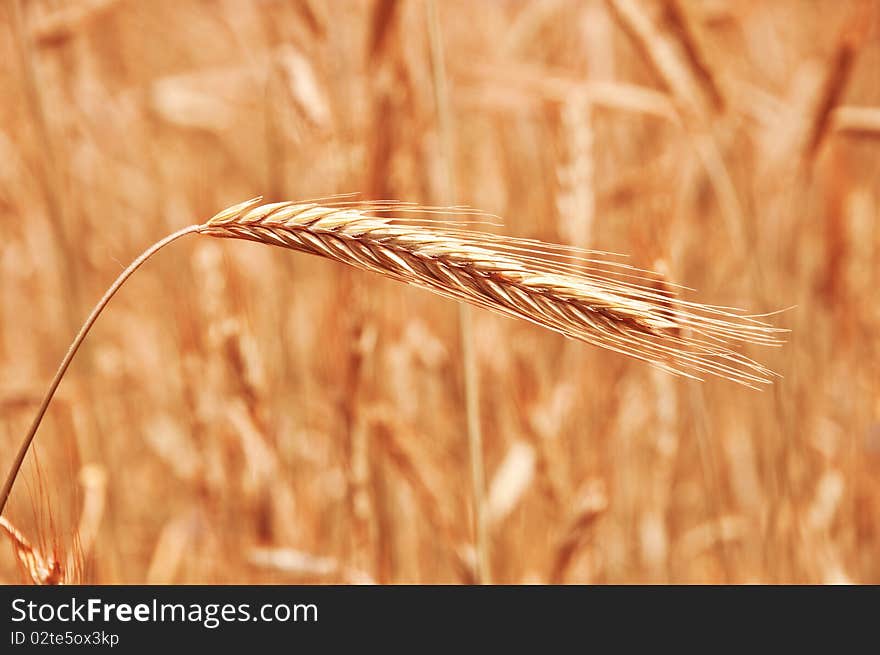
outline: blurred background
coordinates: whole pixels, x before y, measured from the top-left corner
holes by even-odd
[[[792,331],[784,348],[746,351],[783,376],[761,393],[719,379],[695,383],[519,322],[474,309],[470,342],[477,371],[485,482],[483,499],[472,487],[458,307],[451,301],[328,261],[256,244],[191,236],[162,251],[132,278],[100,319],[59,390],[12,495],[6,517],[67,583],[532,583],[880,583],[880,106],[880,2],[850,0],[491,0],[261,0],[9,0],[0,12],[0,474],[5,471],[68,344],[91,307],[123,267],[154,240],[252,196],[289,201],[357,191],[364,197],[471,206],[502,216],[506,234],[617,252],[696,290],[687,298],[764,313],[796,306],[769,320]],[[0,532],[0,582],[31,580],[16,558],[25,546]],[[475,515],[482,515],[486,539],[477,540]]]

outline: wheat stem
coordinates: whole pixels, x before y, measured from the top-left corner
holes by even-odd
[[[202,226],[192,225],[176,232],[153,244],[131,263],[118,277],[95,306],[71,344],[54,377],[43,399],[27,434],[23,440],[0,492],[0,515],[4,511],[9,495],[32,442],[53,397],[61,381],[80,346],[99,316],[112,298],[128,278],[148,259],[165,246],[178,239],[199,230]]]
[[[479,376],[473,344],[473,320],[471,308],[463,303],[458,303],[458,321],[462,349],[461,353],[464,383],[466,426],[471,468],[471,479],[474,513],[476,552],[475,575],[478,584],[491,584],[488,526],[485,497],[485,472],[479,392]],[[452,203],[457,193],[454,169],[452,164],[454,149],[452,119],[447,84],[442,36],[440,32],[436,1],[429,0],[427,22],[430,47],[434,93],[442,145],[443,175],[442,193],[444,202]]]

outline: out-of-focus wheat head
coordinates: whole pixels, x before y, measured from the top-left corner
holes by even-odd
[[[5,517],[0,516],[0,527],[9,539],[23,572],[37,585],[54,585],[63,584],[65,578],[63,565],[60,560],[51,555],[43,556],[37,548],[33,546],[27,538]]]
[[[697,378],[702,374],[716,375],[754,388],[772,380],[773,372],[731,348],[726,344],[780,345],[779,329],[735,310],[676,299],[661,275],[616,262],[605,253],[470,230],[467,223],[431,218],[434,214],[473,215],[472,209],[427,207],[391,201],[358,204],[351,201],[263,203],[259,197],[222,210],[202,226],[201,233],[217,237],[239,238],[314,254],[370,271],[458,300],[539,325],[569,337],[638,358],[676,374]]]

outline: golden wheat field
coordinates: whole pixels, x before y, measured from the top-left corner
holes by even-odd
[[[6,0],[0,9],[0,471],[5,478],[65,351],[93,306],[126,266],[151,244],[190,224],[204,228],[162,248],[127,281],[94,325],[47,410],[0,521],[0,583],[880,583],[880,2],[873,0],[224,0]],[[255,197],[300,203],[262,212],[217,213]],[[703,340],[748,331],[707,365]],[[376,200],[418,203],[417,222],[386,222],[402,206]],[[647,268],[625,295],[607,276]],[[591,294],[588,327],[571,299]]]

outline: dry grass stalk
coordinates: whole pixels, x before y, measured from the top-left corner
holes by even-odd
[[[491,564],[489,530],[486,502],[484,453],[479,395],[480,391],[479,374],[473,344],[473,320],[471,307],[460,303],[458,310],[465,403],[466,426],[471,468],[471,482],[474,511],[474,526],[476,538],[476,571],[478,583],[491,584]],[[454,202],[457,184],[453,163],[454,155],[453,123],[448,90],[445,58],[436,2],[429,0],[427,7],[427,25],[431,56],[432,82],[437,110],[438,128],[441,146],[440,152],[441,166],[441,192],[444,203]]]
[[[714,76],[703,58],[691,33],[681,10],[672,2],[666,3],[664,9],[658,12],[651,12],[648,7],[634,0],[606,0],[612,15],[633,42],[660,81],[680,104],[680,108],[692,117],[707,118],[721,110],[724,104],[722,96]],[[651,13],[661,13],[652,17]]]
[[[704,373],[718,376],[755,388],[772,380],[772,371],[727,347],[728,342],[779,346],[779,329],[732,309],[689,302],[672,297],[669,291],[656,288],[656,275],[584,250],[468,230],[460,223],[424,219],[435,210],[396,203],[367,203],[359,207],[350,202],[262,204],[259,198],[225,209],[199,228],[199,232],[210,236],[243,239],[319,255],[425,289],[447,297],[540,325],[570,338],[607,348],[648,362],[670,372],[698,379]],[[415,212],[424,218],[387,218],[380,214]],[[443,212],[468,213],[454,208]]]
[[[868,18],[867,5],[857,4],[851,16],[843,27],[837,46],[828,65],[825,77],[811,120],[810,134],[806,148],[806,156],[811,159],[816,156],[833,121],[834,111],[841,102],[859,50],[867,35]]]
[[[689,24],[684,11],[677,0],[667,0],[664,5],[663,19],[669,30],[676,36],[684,56],[696,80],[703,90],[715,112],[723,112],[726,104],[717,80],[699,47],[695,36]]]
[[[738,255],[746,259],[749,240],[744,230],[744,218],[738,193],[720,147],[711,127],[712,119],[720,115],[724,107],[724,101],[717,81],[699,50],[682,11],[673,0],[668,0],[660,10],[656,3],[641,3],[635,0],[606,0],[614,18],[626,33],[674,101],[678,116],[678,123],[691,137],[695,151],[702,162],[716,194],[728,232]]]
[[[389,38],[390,31],[391,33],[395,25],[396,15],[399,8],[397,0],[379,0],[374,6],[371,19],[372,21],[370,32],[368,51],[371,59],[375,59],[381,55]]]

